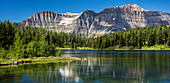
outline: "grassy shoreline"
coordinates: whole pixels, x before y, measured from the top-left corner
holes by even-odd
[[[5,66],[15,65],[12,63],[17,62],[25,62],[23,63],[22,63],[16,65],[25,64],[40,63],[42,63],[46,62],[44,63],[49,62],[62,62],[69,61],[82,60],[80,58],[76,57],[36,57],[38,58],[34,57],[32,58],[18,59],[0,59],[0,67]],[[24,63],[27,62],[29,63]]]
[[[57,47],[56,50],[170,50],[170,47],[166,47],[166,45],[155,45],[153,46],[149,46],[151,47],[144,46],[140,49],[135,48],[131,49],[129,48],[131,47],[125,47],[119,48],[111,47],[104,49],[96,49],[88,47],[77,47],[77,49],[67,48],[65,48]]]

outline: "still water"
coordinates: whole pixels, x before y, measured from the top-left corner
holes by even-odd
[[[66,51],[62,51],[62,56],[65,57],[70,56],[74,56],[84,58],[87,60],[68,62],[59,62],[35,64],[23,65],[15,66],[17,67],[0,68],[0,83],[170,83],[170,51],[106,51],[86,50],[64,50]]]

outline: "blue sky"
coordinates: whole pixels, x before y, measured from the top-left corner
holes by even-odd
[[[145,9],[149,10],[160,11],[170,13],[170,0],[0,0],[0,20],[3,21],[8,19],[12,22],[21,22],[21,21],[26,19],[33,14],[37,12],[44,11],[51,11],[59,13],[64,13],[69,12],[76,13],[80,13],[88,9],[90,9],[96,12],[97,13],[101,11],[106,8],[118,6],[121,6],[127,4],[136,4],[140,6]]]

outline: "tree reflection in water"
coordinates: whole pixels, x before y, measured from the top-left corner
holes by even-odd
[[[1,68],[0,71],[0,82],[10,83],[21,82],[26,82],[43,83],[76,83],[74,82],[83,83],[92,83],[96,82],[98,83],[102,82],[107,83],[113,83],[111,82],[118,83],[123,82],[130,83],[161,82],[170,82],[170,63],[170,55],[167,53],[154,53],[156,54],[148,53],[117,53],[113,54],[107,54],[107,56],[101,57],[102,56],[94,57],[81,57],[83,58],[87,58],[87,60],[78,61],[70,62],[50,63],[40,64],[34,64],[24,65],[16,67],[6,68]]]

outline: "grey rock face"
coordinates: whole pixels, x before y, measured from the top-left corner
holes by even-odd
[[[82,13],[79,14],[69,13],[60,14],[49,11],[45,11],[38,13],[36,13],[31,16],[27,19],[22,22],[23,23],[26,25],[31,25],[35,27],[39,27],[46,28],[50,30],[54,30],[58,32],[64,31],[65,32],[69,32],[78,34],[91,36],[92,35],[101,35],[115,32],[119,30],[124,30],[139,27],[153,26],[157,26],[161,24],[165,24],[169,25],[170,23],[170,14],[157,11],[150,11],[142,9],[142,8],[135,4],[131,5],[129,5],[119,6],[111,8],[108,8],[99,13],[95,13],[95,12],[91,10],[87,10]]]

